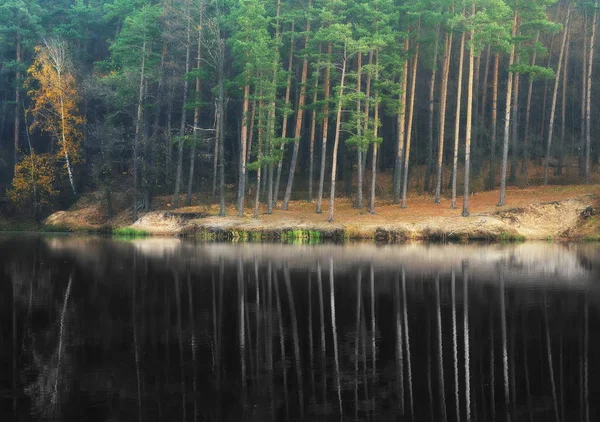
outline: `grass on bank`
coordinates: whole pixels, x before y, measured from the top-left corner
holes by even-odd
[[[120,228],[114,228],[112,231],[112,235],[118,237],[129,237],[127,238],[136,237],[146,237],[150,235],[150,233],[144,230],[141,230],[129,227],[124,227]]]

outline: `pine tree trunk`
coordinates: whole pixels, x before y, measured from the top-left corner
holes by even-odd
[[[510,70],[514,62],[515,56],[515,44],[513,43],[511,50],[508,69],[509,69],[507,87],[505,107],[505,116],[503,146],[503,152],[501,169],[500,190],[498,206],[504,206],[505,200],[507,165],[510,134],[511,107],[513,82],[513,74]],[[516,35],[518,23],[518,14],[515,9],[513,18],[512,35],[513,41]]]
[[[196,156],[196,143],[198,142],[200,118],[200,99],[201,101],[200,92],[201,86],[200,77],[196,76],[195,97],[195,102],[193,126],[193,139],[190,157],[190,165],[188,182],[186,203],[189,207],[192,201],[192,197],[194,176]],[[202,1],[200,8],[200,17],[198,33],[197,48],[197,57],[196,66],[198,73],[201,69],[202,37],[202,30],[204,10],[204,2]]]
[[[247,157],[247,152],[249,113],[249,107],[250,87],[249,82],[250,76],[248,75],[244,90],[244,94],[242,112],[242,124],[240,138],[240,169],[238,177],[237,208],[238,216],[242,217],[244,213],[245,184],[247,169],[247,165],[246,161]]]
[[[436,183],[434,203],[439,204],[440,202],[442,179],[442,168],[444,152],[446,117],[447,101],[448,83],[451,55],[453,36],[452,32],[446,33],[442,83],[442,89],[440,103],[439,139],[438,142],[438,153],[436,171]]]
[[[452,183],[452,192],[451,207],[456,209],[456,198],[457,176],[458,157],[459,137],[461,115],[463,74],[464,56],[464,51],[466,35],[464,31],[461,36],[459,61],[459,65],[457,85],[456,110],[455,124],[454,139],[453,160]]]
[[[375,102],[374,119],[373,136],[374,140],[373,147],[371,171],[372,169],[371,186],[369,209],[369,213],[373,214],[374,212],[376,192],[377,158],[378,154],[378,142],[379,110],[379,95],[378,91],[375,95]],[[377,49],[375,53],[375,64],[376,68],[375,79],[376,83],[379,81],[379,50]]]
[[[563,68],[563,75],[561,101],[561,127],[560,144],[558,145],[559,155],[558,165],[556,169],[556,175],[560,176],[562,173],[563,158],[565,147],[566,113],[566,101],[568,82],[568,72],[570,36],[569,32],[568,32],[570,28],[566,28],[567,32],[567,38],[565,50],[565,60]]]
[[[279,47],[281,40],[280,12],[281,6],[281,0],[277,0],[276,17],[276,29],[275,38],[276,42],[274,46],[275,49],[273,57],[273,69],[272,82],[270,91],[269,128],[269,139],[265,148],[265,152],[272,157],[273,153],[273,141],[275,134],[276,99],[277,93],[277,85],[278,67],[280,58]],[[274,205],[273,194],[273,173],[274,171],[272,161],[269,159],[268,170],[268,181],[265,185],[267,189],[267,213],[268,215],[272,214]]]
[[[258,146],[257,150],[258,152],[257,161],[260,163],[262,159],[263,145],[265,139],[264,123],[264,94],[262,80],[262,73],[260,77],[261,80],[259,94],[258,140]],[[262,166],[259,165],[257,172],[257,177],[255,197],[253,218],[258,218],[259,214],[260,195],[261,187]],[[272,103],[269,112],[268,119],[274,121],[274,103]],[[274,65],[274,71],[276,68],[276,62]],[[270,127],[270,121],[268,125]],[[274,127],[273,132],[274,134]]]
[[[365,91],[365,97],[364,109],[363,134],[368,133],[369,129],[370,118],[371,100],[371,95],[372,75],[370,71],[367,76],[366,86]],[[364,185],[364,180],[366,173],[368,150],[368,144],[362,153],[362,179]],[[374,55],[373,51],[369,51],[369,65],[371,66],[373,63],[373,59]],[[361,190],[364,190],[364,186],[361,185]]]
[[[133,194],[133,206],[132,213],[134,223],[137,219],[137,207],[138,185],[138,146],[140,141],[142,129],[143,105],[145,78],[145,66],[146,44],[146,40],[144,40],[142,48],[142,59],[140,75],[140,82],[139,86],[137,110],[134,141],[133,154],[134,173]]]
[[[511,129],[512,133],[512,140],[511,163],[509,181],[509,183],[514,184],[517,178],[518,144],[518,123],[519,119],[518,112],[520,77],[519,73],[514,74],[514,91],[512,105],[512,125]],[[515,59],[518,64],[518,56]]]
[[[412,64],[411,86],[410,99],[410,109],[408,119],[406,134],[406,143],[404,157],[404,165],[403,176],[402,193],[401,208],[407,208],[408,171],[410,154],[412,131],[414,113],[415,101],[416,83],[419,54],[419,44],[417,41],[415,53]],[[418,38],[420,30],[417,34],[417,38]]]
[[[328,42],[327,63],[325,73],[324,102],[322,130],[322,148],[321,153],[320,174],[319,187],[316,208],[316,213],[322,213],[322,202],[324,185],[327,139],[328,135],[329,113],[329,105],[328,105],[330,93],[330,83],[332,47],[332,43]]]
[[[592,77],[593,66],[594,46],[597,24],[598,0],[596,0],[594,4],[594,11],[592,27],[592,32],[590,40],[589,51],[587,77],[586,115],[586,134],[585,157],[585,185],[590,183],[591,158],[590,156],[591,148],[591,138],[590,134],[591,122],[591,99]]]
[[[484,77],[482,91],[482,96],[481,105],[479,113],[480,113],[479,118],[480,122],[479,124],[481,128],[485,128],[486,109],[487,101],[488,86],[489,72],[489,68],[491,53],[491,46],[492,45],[488,44],[486,55],[486,58],[484,70]]]
[[[275,208],[279,197],[279,189],[285,149],[287,133],[288,115],[284,114],[282,121],[282,130],[281,134],[282,142],[280,146],[281,156],[280,160],[278,162],[274,191],[273,206]],[[286,107],[289,104],[291,91],[292,79],[294,44],[295,39],[291,36],[290,47],[290,52],[288,62],[288,69],[287,67],[288,76],[286,85],[285,102]],[[294,30],[294,25],[292,22],[292,33]]]
[[[186,60],[184,76],[182,106],[182,112],[179,135],[178,145],[177,167],[176,174],[175,189],[173,199],[173,208],[177,208],[179,205],[179,196],[181,187],[183,160],[183,151],[186,123],[187,112],[186,108],[187,104],[187,99],[189,87],[189,83],[185,76],[189,73],[190,65],[191,37],[191,19],[188,18],[186,41]],[[189,17],[190,6],[188,1],[187,10],[187,16]]]
[[[294,138],[294,147],[291,160],[287,186],[282,205],[282,210],[287,210],[291,195],[298,157],[301,133],[302,134],[304,110],[306,94],[306,84],[308,72],[308,57],[305,55],[302,66],[300,91],[297,109]],[[305,43],[304,45],[306,50],[309,46],[310,35],[311,27],[311,21],[307,17]],[[308,7],[311,8],[313,1],[309,1]]]
[[[558,91],[558,87],[560,80],[562,65],[564,57],[565,47],[571,9],[571,5],[569,5],[567,9],[567,13],[565,22],[561,47],[559,55],[559,60],[556,73],[553,95],[548,132],[548,136],[546,146],[546,153],[544,169],[544,185],[547,185],[548,181],[548,175],[549,163],[554,125],[556,106]]]
[[[249,123],[248,136],[247,150],[246,157],[246,163],[250,163],[252,154],[252,150],[254,134],[254,129],[256,113],[256,99],[254,99],[252,103],[251,108]],[[249,173],[247,170],[244,183],[246,194],[249,194],[251,190],[249,184]]]
[[[15,78],[15,99],[14,132],[14,144],[13,167],[13,174],[17,164],[20,145],[20,114],[21,92],[21,76],[20,67],[22,59],[21,58],[21,51],[22,47],[20,34],[17,32],[16,45],[16,62],[17,70]]]
[[[529,160],[530,142],[529,129],[530,125],[531,103],[533,90],[533,86],[534,78],[530,74],[529,78],[529,82],[527,98],[525,121],[525,132],[523,161],[521,170],[524,180],[527,185],[528,182],[528,168]],[[533,51],[532,62],[532,66],[536,66],[537,48]],[[538,30],[536,37],[535,44],[538,45],[540,32]]]
[[[316,108],[312,110],[311,123],[310,141],[309,148],[309,160],[308,193],[307,201],[312,203],[313,195],[314,173],[314,147],[316,132],[316,123],[317,113]],[[318,100],[318,90],[319,74],[317,73],[315,80],[313,102],[314,105]]]
[[[492,124],[491,147],[490,166],[488,180],[488,189],[493,189],[495,184],[496,171],[495,164],[497,137],[497,110],[498,88],[499,59],[499,54],[495,54],[494,59],[493,93],[492,94]]]
[[[469,48],[469,73],[468,80],[467,103],[465,153],[464,184],[462,217],[466,217],[469,216],[469,199],[470,191],[469,187],[470,177],[470,156],[472,129],[473,99],[474,63],[475,59],[474,54],[474,47],[472,44]],[[474,43],[474,31],[472,28],[470,35],[471,43]],[[472,15],[475,15],[475,5],[473,2],[472,7]],[[467,405],[467,412],[471,411],[470,410]]]
[[[393,177],[393,203],[396,204],[400,203],[401,189],[402,160],[404,153],[405,134],[406,112],[406,93],[408,81],[408,58],[405,57],[401,79],[401,84],[399,101],[398,122],[398,128],[397,151]],[[404,46],[404,53],[407,54],[409,47],[409,39],[407,36]]]
[[[433,65],[431,74],[428,107],[428,134],[427,157],[426,171],[424,185],[424,191],[429,193],[431,180],[431,176],[434,166],[433,156],[434,142],[434,127],[433,123],[434,117],[434,100],[437,66],[439,41],[440,35],[440,30],[438,25],[434,46]]]
[[[362,145],[357,145],[357,193],[355,207],[359,209],[363,208],[363,160],[364,158],[362,149]],[[357,56],[357,94],[362,92],[361,80],[362,74],[361,75],[362,67],[362,53],[359,52]],[[360,118],[359,118],[361,110],[361,102],[359,99],[356,104],[357,122],[357,134],[360,138],[362,134],[362,123]]]
[[[583,17],[584,21],[583,34],[582,59],[582,80],[581,85],[580,130],[580,137],[579,160],[578,159],[579,167],[579,176],[583,178],[585,173],[584,164],[585,138],[586,108],[585,107],[587,95],[587,66],[585,65],[587,58],[587,11]]]
[[[173,146],[172,137],[173,131],[172,126],[172,122],[174,99],[174,87],[170,92],[168,96],[167,113],[167,129],[165,139],[165,147],[166,151],[165,164],[165,185],[170,189],[172,180],[171,179],[172,153]]]
[[[337,104],[336,122],[333,151],[332,162],[330,196],[328,222],[332,222],[334,217],[334,210],[335,192],[337,172],[337,159],[339,142],[341,129],[342,111],[344,90],[345,86],[344,86],[346,74],[346,69],[348,57],[345,44],[344,49],[344,53],[342,65],[342,70],[339,88]]]
[[[218,94],[218,139],[219,149],[218,153],[219,167],[219,195],[220,197],[219,216],[226,216],[225,193],[225,162],[224,158],[225,154],[224,147],[225,108],[224,104],[225,100],[224,97],[225,93],[224,88],[224,58],[225,42],[221,37],[218,41]]]

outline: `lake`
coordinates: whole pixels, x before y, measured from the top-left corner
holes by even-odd
[[[338,245],[252,244],[203,243],[187,240],[154,238],[126,240],[78,236],[6,235],[0,236],[0,407],[3,421],[52,420],[79,421],[399,421],[576,421],[597,421],[599,416],[600,378],[600,344],[595,334],[600,330],[600,247],[596,244],[527,243],[517,244],[432,244],[378,245],[366,243]]]

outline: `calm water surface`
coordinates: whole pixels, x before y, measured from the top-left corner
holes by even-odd
[[[599,421],[600,377],[600,313],[600,247],[588,244],[456,245],[413,244],[392,246],[358,245],[207,244],[169,239],[123,241],[89,237],[44,237],[16,235],[0,237],[0,420],[135,421],[310,421],[315,420],[414,421]]]

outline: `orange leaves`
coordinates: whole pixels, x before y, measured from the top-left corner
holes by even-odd
[[[70,64],[67,57],[64,53],[64,47],[57,42],[56,43],[35,47],[36,57],[32,65],[28,70],[29,79],[27,83],[29,90],[28,94],[32,98],[33,104],[29,111],[35,116],[35,121],[31,128],[37,127],[44,132],[51,134],[56,138],[59,148],[58,154],[62,156],[68,156],[72,164],[80,159],[80,148],[82,136],[81,126],[85,123],[84,117],[79,115],[79,109],[78,105],[80,98],[74,76],[70,71]],[[56,45],[60,45],[62,54],[57,54]]]
[[[15,174],[13,179],[12,188],[6,193],[12,203],[19,207],[33,207],[34,215],[39,207],[50,205],[58,192],[54,189],[54,185],[56,176],[55,165],[55,158],[49,154],[36,154],[33,150],[30,154],[24,155],[20,162],[15,167]]]

